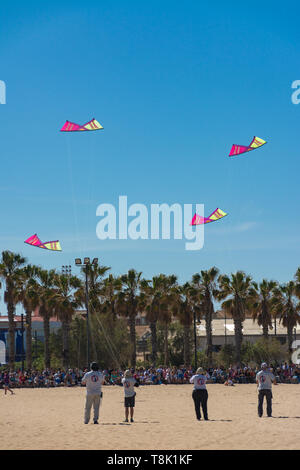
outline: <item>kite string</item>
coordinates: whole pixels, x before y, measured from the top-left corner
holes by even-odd
[[[95,317],[96,318],[106,340],[111,353],[116,362],[116,363],[120,371],[121,369],[120,363],[117,357],[117,355],[119,355],[113,343],[107,335],[101,321],[100,320],[96,314]],[[114,351],[115,349],[115,353]]]
[[[89,175],[88,182],[89,180],[88,188],[87,201],[86,220],[86,227],[89,227],[89,222],[90,210],[92,201],[94,184],[95,179],[94,164],[94,155],[93,140],[93,136],[90,136],[89,143],[89,172],[88,170]],[[85,240],[84,249],[86,250],[88,246],[88,241],[86,236]]]
[[[71,155],[71,151],[70,136],[68,135],[66,136],[67,148],[68,161],[69,171],[70,183],[71,187],[73,206],[73,212],[76,230],[77,244],[79,250],[82,258],[83,255],[82,244],[80,241],[79,232],[78,216],[77,211],[77,203],[75,199],[74,181],[73,176],[72,162]]]

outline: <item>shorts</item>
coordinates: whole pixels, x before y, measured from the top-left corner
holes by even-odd
[[[131,397],[125,397],[124,404],[124,405],[127,409],[128,407],[131,408],[135,407],[135,395]]]

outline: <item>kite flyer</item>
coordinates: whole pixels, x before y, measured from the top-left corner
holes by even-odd
[[[102,396],[102,390],[101,392],[102,385],[105,381],[103,374],[99,370],[99,365],[94,361],[91,365],[91,371],[87,372],[84,376],[82,380],[82,384],[86,384],[86,400],[84,422],[86,424],[88,424],[90,419],[91,408],[93,405],[94,415],[94,424],[98,424],[99,412],[100,405]]]
[[[139,386],[139,382],[133,377],[130,371],[131,370],[126,370],[124,374],[124,379],[123,377],[122,382],[124,389],[124,393],[125,397],[124,401],[125,413],[125,418],[124,422],[128,422],[129,414],[129,408],[130,410],[130,420],[133,424],[134,421],[133,416],[134,416],[135,398],[136,393],[134,389],[135,385],[137,387]]]
[[[276,381],[275,377],[272,372],[267,369],[267,364],[262,362],[261,367],[261,371],[257,373],[256,378],[256,382],[258,385],[258,416],[262,418],[263,412],[263,403],[264,397],[266,397],[267,405],[267,416],[272,418],[272,381],[276,386]]]
[[[201,416],[200,405],[201,405],[204,417],[204,420],[208,420],[207,406],[208,394],[206,387],[207,376],[204,373],[204,369],[201,367],[199,367],[196,372],[196,374],[191,377],[190,382],[194,384],[193,392],[192,397],[194,401],[195,409],[197,420],[201,421]]]

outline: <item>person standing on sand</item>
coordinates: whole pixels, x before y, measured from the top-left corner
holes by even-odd
[[[10,377],[8,372],[6,371],[5,370],[3,377],[3,381],[5,393],[6,396],[8,390],[9,391],[11,392],[11,394],[15,394],[11,388],[10,390]]]
[[[206,387],[207,376],[206,376],[202,367],[199,367],[196,372],[196,374],[191,377],[190,382],[194,384],[194,388],[193,390],[192,397],[194,401],[195,409],[197,420],[201,420],[201,416],[200,405],[202,406],[203,416],[204,414],[204,420],[208,420],[207,406],[208,394]]]
[[[94,415],[94,424],[98,424],[99,412],[100,405],[101,403],[102,393],[101,389],[102,385],[105,381],[103,374],[99,370],[99,365],[94,361],[91,365],[91,371],[87,372],[82,379],[82,384],[86,384],[86,403],[85,408],[84,423],[88,425],[90,418],[91,408],[93,405]]]
[[[258,372],[256,376],[256,382],[258,386],[258,416],[262,418],[263,412],[263,403],[264,397],[266,397],[267,405],[267,416],[272,418],[272,381],[276,386],[276,379],[272,372],[267,369],[267,364],[262,362],[261,367],[261,371]]]
[[[133,414],[134,416],[135,398],[136,393],[134,389],[134,386],[138,387],[140,382],[133,377],[132,378],[132,374],[130,370],[126,370],[124,374],[124,378],[122,378],[122,382],[124,389],[124,393],[125,397],[124,401],[125,413],[125,418],[124,422],[128,422],[129,414],[129,408],[130,410],[130,421],[134,423]]]

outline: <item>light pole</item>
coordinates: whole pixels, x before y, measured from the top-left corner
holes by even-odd
[[[35,360],[37,360],[37,331],[36,329],[34,333],[35,343]]]
[[[62,274],[68,277],[71,276],[71,265],[63,265],[62,268]]]
[[[21,317],[21,342],[22,340],[21,348],[22,366],[22,374],[24,371],[24,315],[22,312]]]
[[[90,365],[90,342],[89,321],[89,300],[88,279],[88,268],[91,264],[90,262],[90,258],[86,257],[83,262],[83,264],[81,258],[76,258],[75,261],[75,265],[78,266],[85,266],[85,294],[86,300],[85,298],[86,308],[86,320],[87,340],[87,366],[89,369]],[[93,266],[98,264],[98,258],[94,258],[92,262]]]
[[[194,309],[194,354],[195,370],[197,370],[197,338],[196,321],[196,313]]]

